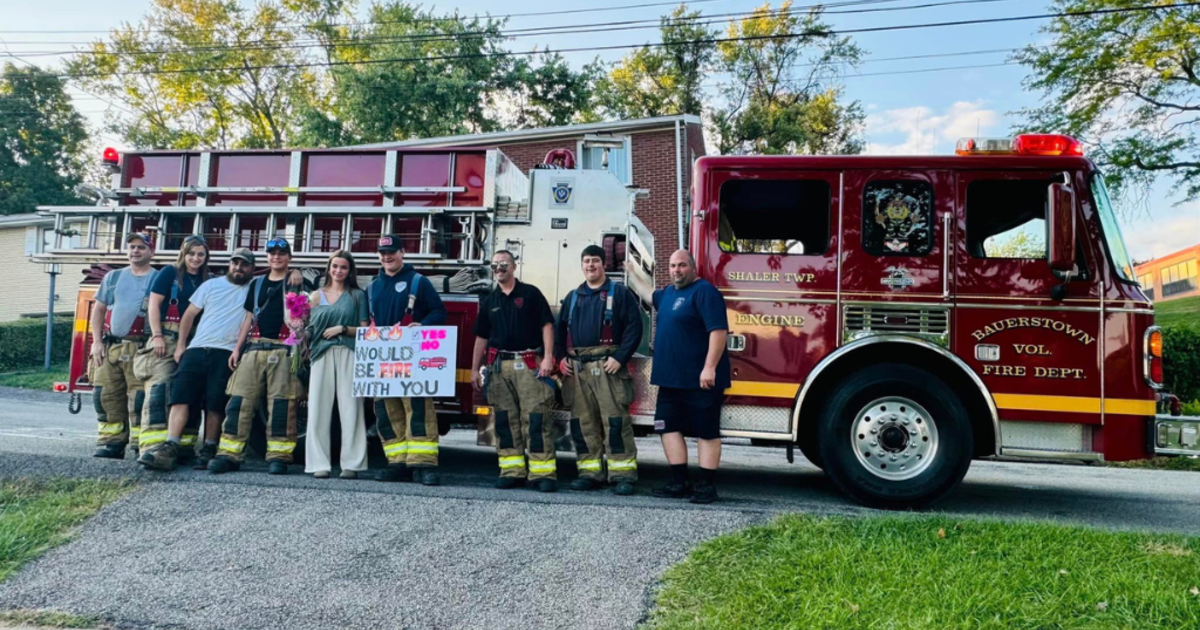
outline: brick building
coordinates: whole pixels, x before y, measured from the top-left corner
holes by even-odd
[[[577,156],[576,168],[601,168],[603,148],[609,147],[608,169],[624,180],[627,185],[648,190],[650,196],[637,202],[635,213],[655,236],[656,282],[660,287],[668,281],[667,262],[673,250],[687,245],[686,228],[690,211],[691,164],[706,153],[701,120],[692,114],[652,118],[467,135],[429,138],[400,142],[363,145],[367,147],[475,147],[498,148],[521,170],[526,172],[542,162],[549,150],[568,148]]]
[[[1159,302],[1180,298],[1200,295],[1200,274],[1197,269],[1200,264],[1200,244],[1157,258],[1137,266],[1135,270],[1135,275],[1150,299]]]

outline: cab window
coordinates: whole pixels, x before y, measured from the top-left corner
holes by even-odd
[[[863,194],[863,246],[865,251],[875,256],[925,256],[932,250],[933,238],[933,192],[930,184],[922,181],[873,181],[866,184]]]
[[[719,246],[723,252],[774,254],[819,255],[828,251],[830,242],[831,192],[829,184],[822,180],[732,180],[721,185],[719,203]]]
[[[1046,218],[1049,190],[1056,179],[1021,180],[984,180],[971,182],[967,188],[966,211],[968,252],[976,258],[1047,259],[1047,229]]]

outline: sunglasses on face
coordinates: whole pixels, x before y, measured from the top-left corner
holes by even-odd
[[[183,241],[183,245],[189,245],[195,243],[205,246],[207,246],[207,243],[205,237],[201,235],[191,235],[186,237]]]
[[[492,263],[490,266],[491,270],[495,272],[498,271],[506,271],[509,267],[509,263],[505,262],[506,263]]]
[[[275,249],[290,251],[289,243],[284,239],[271,239],[266,244],[265,249],[269,252]]]

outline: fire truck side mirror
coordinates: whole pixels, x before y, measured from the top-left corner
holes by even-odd
[[[1067,273],[1074,271],[1075,261],[1076,226],[1075,221],[1075,193],[1069,185],[1056,183],[1049,186],[1049,212],[1048,231],[1049,263],[1052,271]]]

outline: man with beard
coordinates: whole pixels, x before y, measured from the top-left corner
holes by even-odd
[[[237,344],[250,280],[255,264],[255,255],[245,248],[233,251],[226,276],[205,281],[195,292],[181,321],[175,359],[179,366],[170,384],[168,434],[165,442],[143,453],[137,462],[150,470],[174,470],[179,455],[181,438],[188,420],[189,406],[202,404],[205,411],[204,443],[193,468],[204,469],[216,454],[227,403],[226,387],[231,374],[230,357]],[[187,341],[193,325],[202,312],[204,315],[191,342]]]
[[[130,267],[108,272],[96,294],[90,324],[94,339],[90,351],[91,380],[94,385],[93,399],[98,421],[97,449],[93,457],[123,459],[127,443],[136,450],[144,395],[143,382],[134,375],[133,360],[146,338],[147,301],[155,271],[151,264],[154,253],[153,241],[145,233],[135,232],[125,238]]]
[[[695,260],[687,250],[679,250],[670,255],[669,264],[672,284],[654,293],[653,301],[657,314],[655,356],[650,382],[658,387],[654,430],[659,433],[672,474],[672,482],[651,491],[655,496],[671,498],[691,497],[692,503],[711,503],[717,499],[715,478],[720,458],[720,418],[724,392],[731,384],[730,365],[726,350],[728,327],[724,298],[712,284],[698,278]],[[694,490],[688,478],[688,455],[684,436],[697,438],[701,478]]]

